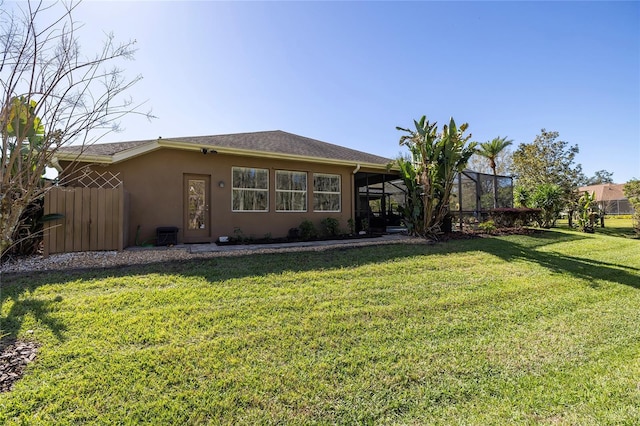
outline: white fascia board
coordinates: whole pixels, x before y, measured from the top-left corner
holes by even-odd
[[[211,150],[215,150],[218,154],[225,154],[252,157],[290,160],[295,161],[304,161],[318,164],[339,165],[356,167],[359,163],[361,167],[382,170],[387,170],[387,165],[383,165],[376,163],[371,163],[348,160],[342,160],[328,159],[291,154],[276,153],[253,150],[239,149],[200,144],[188,143],[158,139],[154,140],[131,149],[126,150],[110,155],[93,155],[81,153],[58,153],[56,156],[58,160],[65,161],[74,161],[104,164],[115,164],[147,153],[162,148],[166,148],[193,151],[200,151],[204,148]],[[394,165],[391,170],[398,170],[397,166]]]
[[[320,164],[339,165],[354,167],[359,164],[363,167],[386,170],[386,165],[347,160],[326,159],[322,158],[291,154],[270,152],[222,147],[211,145],[195,144],[171,141],[163,140],[157,141],[161,147],[199,151],[205,148],[210,150],[214,150],[219,154],[223,154],[261,158],[280,159],[296,161],[302,161]]]
[[[148,143],[140,145],[134,148],[123,151],[117,153],[112,156],[112,163],[118,163],[147,153],[158,149],[162,146],[155,140]]]
[[[133,148],[116,153],[112,155],[95,155],[83,153],[70,153],[60,152],[55,155],[58,161],[70,161],[87,163],[110,164],[115,164],[157,149],[160,147],[156,141],[151,141]]]
[[[54,155],[54,160],[59,161],[84,162],[90,163],[109,164],[113,163],[112,156],[106,155],[91,155],[80,153],[59,152]]]

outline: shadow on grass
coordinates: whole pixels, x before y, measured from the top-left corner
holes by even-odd
[[[518,235],[501,238],[481,238],[466,240],[455,240],[444,243],[375,245],[355,248],[341,247],[318,251],[258,253],[239,256],[207,258],[102,269],[30,273],[26,274],[4,274],[0,292],[0,313],[6,304],[12,302],[9,312],[0,319],[5,339],[15,338],[23,323],[25,316],[30,313],[41,323],[47,326],[60,340],[64,339],[65,326],[50,315],[57,300],[46,301],[24,296],[42,285],[53,283],[153,274],[170,274],[202,277],[211,283],[246,277],[317,270],[339,270],[419,256],[483,251],[509,262],[521,260],[535,263],[554,273],[568,273],[597,286],[599,280],[606,280],[640,289],[640,270],[637,266],[617,264],[537,250],[546,245],[579,240],[588,238],[578,233],[541,231],[528,235]]]
[[[633,230],[626,227],[617,227],[614,225],[607,224],[605,228],[597,228],[596,232],[600,234],[616,237],[632,239],[640,239],[640,238]]]
[[[542,245],[520,244],[503,240],[494,239],[489,241],[482,250],[500,258],[507,262],[511,262],[519,260],[536,263],[554,273],[568,273],[574,277],[582,279],[588,282],[593,286],[598,286],[597,281],[602,280],[610,281],[640,289],[640,268],[634,266],[600,261],[592,259],[566,255],[555,252],[546,252],[536,250]],[[545,240],[554,243],[560,239],[549,241],[548,237],[544,237]],[[581,239],[577,237],[568,239]]]
[[[1,287],[0,290],[0,313],[4,311],[4,307],[10,303],[11,305],[9,312],[5,315],[0,316],[0,343],[15,341],[27,315],[32,315],[35,321],[45,326],[55,335],[58,340],[63,341],[66,328],[64,324],[49,314],[56,308],[52,306],[61,300],[58,296],[51,300],[42,300],[30,297],[24,298],[23,293],[27,290],[24,288]]]
[[[600,226],[600,221],[595,229],[596,234],[604,235],[621,238],[640,240],[640,236],[634,231],[631,220],[618,219],[614,218],[606,218],[604,227]],[[566,220],[560,220],[558,223],[558,229],[571,230]]]

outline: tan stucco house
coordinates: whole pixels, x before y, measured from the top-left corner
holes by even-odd
[[[247,133],[179,138],[160,138],[153,140],[98,144],[84,147],[67,147],[58,153],[57,162],[63,171],[59,178],[61,186],[74,186],[81,178],[92,173],[112,177],[124,188],[126,199],[124,206],[124,246],[131,246],[141,241],[153,241],[159,228],[177,228],[177,243],[215,242],[220,236],[233,236],[239,233],[257,238],[286,236],[291,228],[298,227],[303,220],[310,220],[317,225],[327,217],[336,218],[345,230],[349,219],[360,224],[364,215],[370,215],[370,199],[382,200],[382,216],[387,210],[384,205],[386,182],[397,180],[397,172],[387,169],[391,159],[281,131]],[[385,225],[385,218],[379,217],[380,227]]]

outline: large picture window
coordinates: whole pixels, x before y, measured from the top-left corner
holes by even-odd
[[[306,172],[282,171],[277,170],[275,175],[276,181],[276,211],[290,211],[303,212],[307,210],[307,176]]]
[[[268,211],[268,170],[264,169],[232,167],[232,211]]]
[[[314,174],[313,180],[314,190],[313,198],[314,206],[314,211],[337,212],[341,211],[341,182],[340,175],[328,174]]]

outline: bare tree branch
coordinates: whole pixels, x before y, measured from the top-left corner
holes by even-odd
[[[135,52],[135,40],[117,43],[113,34],[107,34],[101,50],[91,57],[82,57],[77,29],[81,27],[73,17],[73,13],[82,3],[77,1],[48,3],[41,1],[30,1],[10,9],[0,8],[0,137],[2,144],[0,163],[0,256],[4,255],[11,246],[15,231],[27,206],[44,195],[48,189],[41,177],[59,149],[71,145],[80,145],[80,152],[109,133],[119,129],[119,120],[130,113],[152,118],[151,114],[139,111],[143,104],[135,104],[125,93],[143,77],[128,78],[124,70],[118,66],[120,61],[133,59]]]

